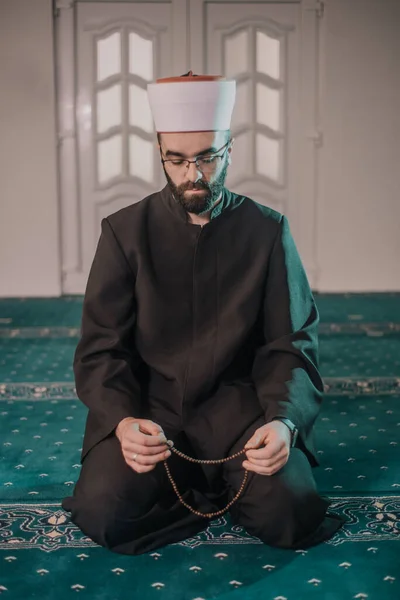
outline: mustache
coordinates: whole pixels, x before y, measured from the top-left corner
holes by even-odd
[[[196,184],[198,185],[187,186],[183,187],[184,191],[188,190],[189,191],[194,190],[209,189],[208,186],[204,185],[202,185]]]

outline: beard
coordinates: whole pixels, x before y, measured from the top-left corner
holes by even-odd
[[[187,212],[198,215],[205,213],[211,210],[223,190],[227,174],[228,164],[229,164],[227,159],[223,168],[216,180],[211,183],[201,180],[195,183],[189,182],[178,186],[172,181],[165,168],[163,169],[170,188],[175,198]],[[189,194],[192,189],[203,190],[200,194]]]

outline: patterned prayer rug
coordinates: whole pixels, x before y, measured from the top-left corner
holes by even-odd
[[[321,465],[313,471],[320,493],[331,501],[330,512],[345,516],[346,523],[330,540],[310,549],[293,551],[270,548],[230,522],[229,515],[222,516],[194,537],[147,554],[133,557],[115,554],[93,543],[72,523],[60,503],[77,479],[86,409],[76,396],[71,365],[73,352],[78,339],[81,298],[0,301],[0,594],[9,599],[85,597],[90,599],[235,600],[297,600],[313,598],[335,600],[355,598],[373,600],[400,600],[400,343],[399,294],[315,295],[321,314],[320,346],[321,370],[325,385],[325,400],[315,429]]]

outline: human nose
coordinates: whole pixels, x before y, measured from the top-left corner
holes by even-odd
[[[190,162],[187,171],[186,175],[189,180],[193,182],[195,182],[202,178],[202,173],[199,169],[195,162]]]

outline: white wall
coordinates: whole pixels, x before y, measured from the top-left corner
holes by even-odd
[[[400,0],[327,0],[322,26],[321,70],[322,74],[321,123],[324,136],[324,144],[320,151],[318,218],[318,261],[320,268],[319,291],[339,292],[348,291],[400,291]]]
[[[60,280],[59,238],[56,166],[55,99],[53,64],[53,29],[51,0],[0,0],[0,297],[23,296],[56,296],[61,293]]]
[[[321,292],[368,291],[400,291],[400,67],[400,2],[396,0],[326,0],[325,14],[321,23],[321,126],[325,142],[318,152],[317,258],[320,275],[315,289]],[[0,296],[55,296],[61,294],[58,217],[54,75],[53,70],[53,30],[51,0],[0,0]]]

